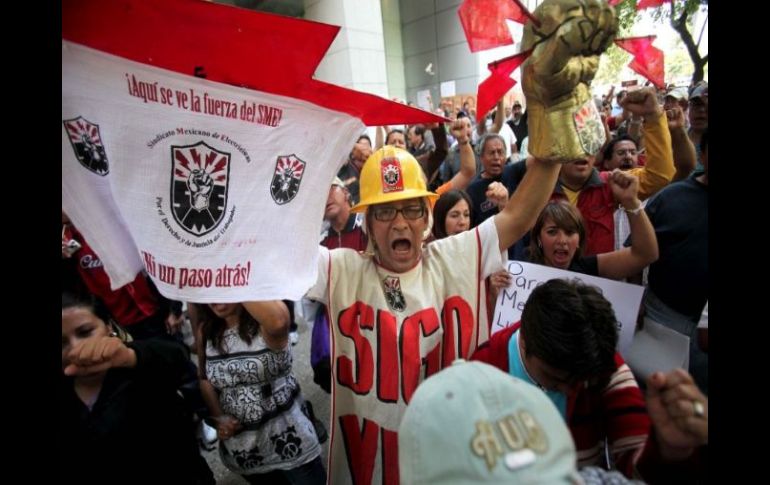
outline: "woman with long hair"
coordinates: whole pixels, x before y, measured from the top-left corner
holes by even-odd
[[[292,372],[292,356],[288,338],[290,316],[289,305],[283,301],[218,304],[198,304],[201,320],[198,352],[201,389],[220,439],[220,457],[227,468],[241,475],[251,483],[325,484],[326,476],[320,456],[321,449],[313,424],[306,411],[298,382]]]
[[[610,177],[609,181],[616,199],[629,216],[629,221],[632,239],[632,246],[618,250],[587,257],[582,256],[586,241],[586,234],[584,220],[577,208],[565,200],[551,200],[541,212],[531,232],[529,255],[530,262],[595,276],[614,279],[627,278],[639,272],[658,258],[658,246],[654,229],[637,196],[638,190],[638,178],[616,169]]]
[[[60,387],[60,475],[64,483],[142,483],[148,481],[166,483],[215,484],[213,474],[199,452],[191,416],[185,409],[177,390],[187,369],[188,355],[182,344],[154,339],[126,342],[113,331],[106,308],[96,299],[79,299],[68,293],[62,293],[62,373]]]

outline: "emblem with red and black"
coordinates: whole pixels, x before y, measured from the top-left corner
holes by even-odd
[[[389,307],[396,312],[401,312],[405,310],[406,304],[404,296],[401,289],[400,281],[399,277],[389,276],[382,280],[383,288],[386,300]]]
[[[383,192],[385,193],[402,191],[404,190],[402,170],[399,160],[394,157],[389,158],[383,158],[381,161],[381,172]]]
[[[271,182],[270,192],[273,199],[277,204],[282,205],[288,203],[297,195],[304,172],[306,163],[292,154],[290,155],[278,156],[275,169],[274,176]]]
[[[81,117],[62,121],[67,132],[77,159],[85,168],[100,176],[106,176],[109,172],[108,161],[103,143],[100,135],[99,126]]]
[[[574,115],[574,120],[579,140],[584,151],[589,154],[596,154],[606,141],[605,136],[604,127],[594,101],[590,98]]]
[[[172,169],[171,196],[172,213],[176,222],[188,232],[196,236],[202,236],[214,230],[222,220],[226,211],[231,153],[221,152],[201,141],[196,144],[184,146],[171,146]]]

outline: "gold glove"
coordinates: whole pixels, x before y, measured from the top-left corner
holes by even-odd
[[[522,66],[522,87],[527,99],[529,131],[529,152],[537,158],[562,162],[568,162],[594,156],[605,142],[603,125],[590,92],[590,84],[598,70],[600,54],[607,48],[617,32],[617,21],[614,10],[603,0],[546,0],[535,10],[534,15],[541,23],[539,28],[530,21],[525,26],[521,50],[533,49],[533,53]]]

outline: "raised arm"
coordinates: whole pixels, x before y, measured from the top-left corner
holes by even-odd
[[[375,130],[375,143],[374,150],[376,151],[384,145],[385,138],[385,128],[382,126],[377,126]]]
[[[495,222],[498,234],[500,251],[505,251],[527,233],[534,224],[539,214],[551,196],[559,174],[561,163],[537,160],[527,170],[527,172],[518,188],[510,198],[502,211],[495,216]]]
[[[642,128],[644,143],[647,155],[647,161],[644,167],[634,169],[630,172],[639,178],[639,186],[638,197],[642,200],[647,199],[670,182],[675,172],[671,141],[671,137],[662,107],[658,103],[654,88],[650,87],[631,92],[621,102],[624,108],[633,115],[644,117],[644,123]]]
[[[632,239],[632,246],[614,251],[597,255],[598,276],[614,279],[625,278],[635,274],[658,259],[658,245],[654,229],[637,196],[638,188],[638,179],[633,176],[616,168],[612,173],[608,181],[615,197],[622,206],[628,215],[629,223]]]
[[[431,131],[435,144],[435,148],[430,151],[427,161],[427,166],[428,172],[426,175],[430,180],[438,169],[446,157],[448,152],[448,148],[446,132],[443,123],[432,123],[427,126]]]
[[[261,335],[270,349],[277,350],[281,350],[285,348],[288,342],[288,338],[290,322],[290,316],[288,307],[282,300],[274,300],[272,301],[263,301],[243,302],[244,308],[259,322]]]
[[[465,190],[476,175],[476,164],[475,155],[471,146],[469,133],[471,129],[470,120],[466,117],[454,121],[451,128],[452,134],[456,139],[459,147],[460,159],[460,170],[454,175],[450,181],[453,189]]]
[[[531,154],[537,159],[528,170],[521,183],[502,211],[494,217],[501,251],[505,250],[523,236],[532,226],[551,195],[560,170],[560,162],[568,162],[593,156],[605,141],[600,117],[590,93],[590,84],[599,66],[599,56],[614,38],[617,26],[614,10],[598,0],[546,0],[533,12],[541,26],[528,22],[525,28],[522,43],[522,50],[532,49],[532,55],[522,64],[522,87],[527,99],[527,106]],[[579,114],[583,123],[574,122]]]
[[[490,133],[499,133],[502,128],[504,120],[504,97],[501,97],[498,101],[493,125],[490,129]]]
[[[687,133],[685,126],[685,118],[684,113],[681,107],[677,106],[672,109],[666,111],[667,120],[672,142],[673,161],[676,171],[672,181],[677,181],[685,179],[695,170],[697,159],[696,151],[694,146]]]

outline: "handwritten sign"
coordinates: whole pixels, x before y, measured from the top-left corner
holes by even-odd
[[[508,261],[507,270],[512,276],[512,282],[510,286],[500,292],[496,304],[492,324],[492,334],[519,321],[525,304],[534,288],[552,279],[577,279],[586,284],[598,287],[604,296],[612,305],[619,323],[619,333],[618,350],[623,354],[630,346],[635,330],[638,312],[645,288],[639,286],[540,265],[517,261]]]

